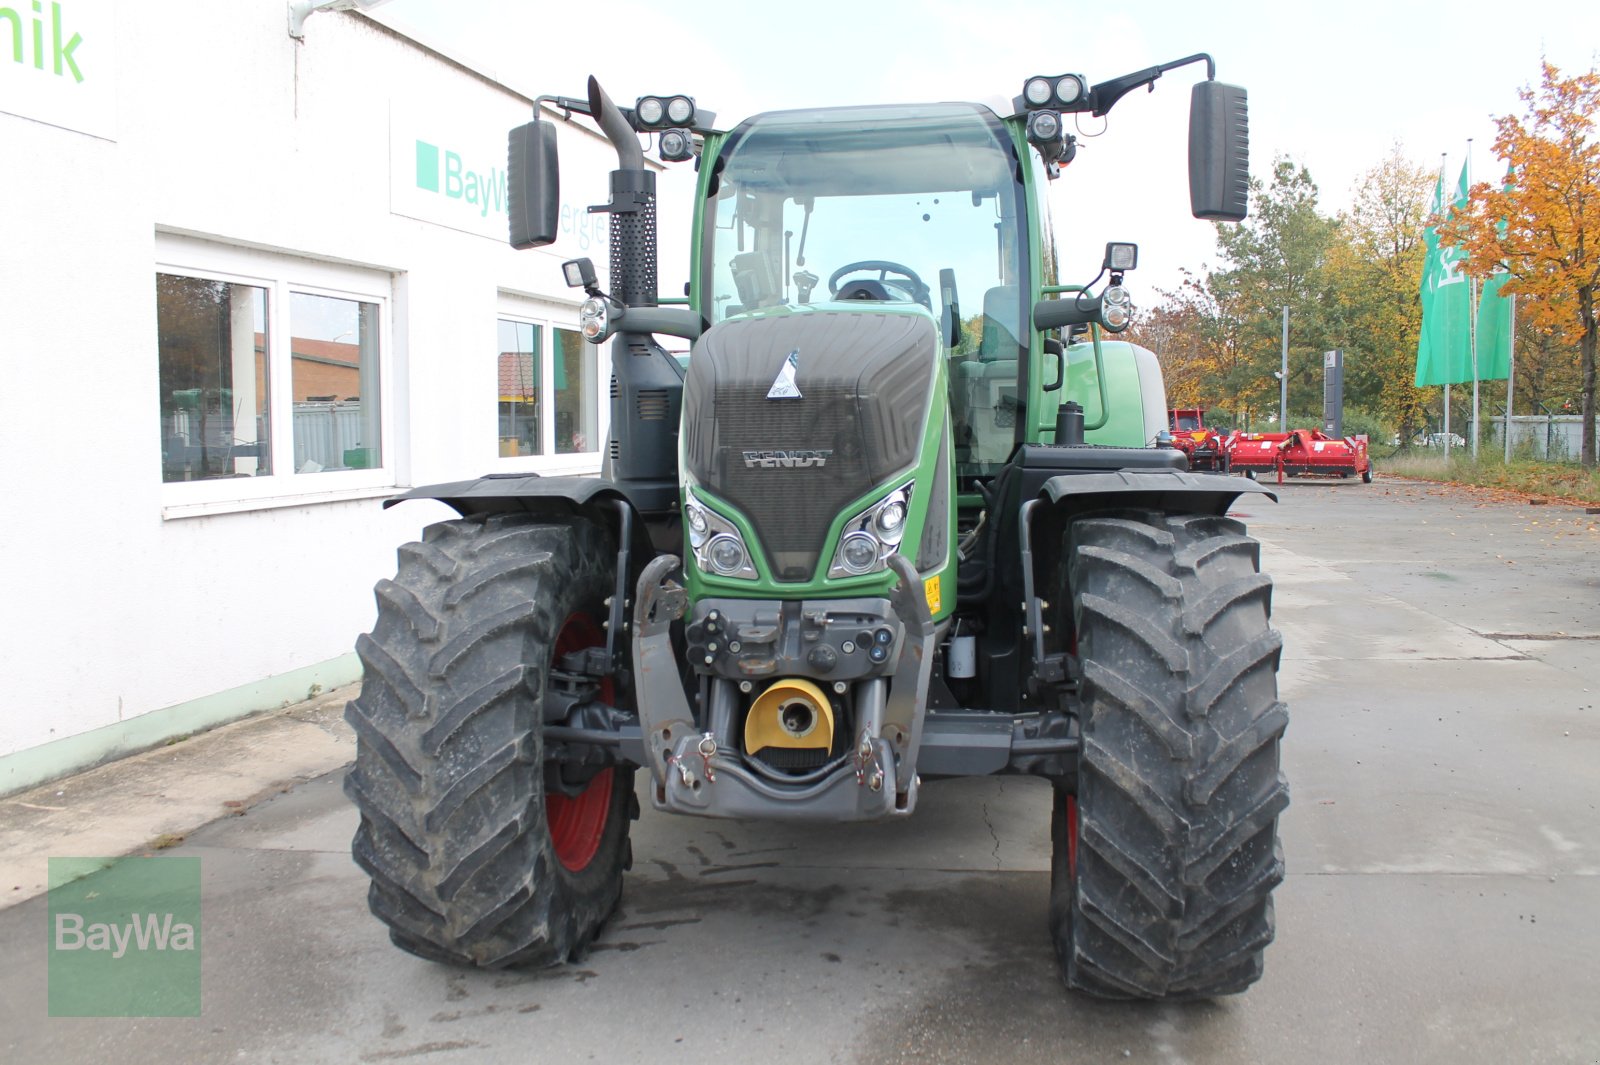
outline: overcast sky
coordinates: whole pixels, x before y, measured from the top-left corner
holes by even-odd
[[[1600,63],[1600,1],[1560,0],[1539,4],[1357,0],[1334,4],[1154,0],[1122,6],[1058,2],[917,0],[892,4],[683,2],[559,4],[521,0],[390,0],[374,13],[472,58],[521,91],[581,96],[592,72],[619,102],[647,93],[686,93],[717,114],[722,129],[762,110],[838,104],[951,100],[1010,101],[1029,74],[1083,73],[1092,82],[1203,51],[1216,58],[1218,79],[1245,86],[1250,94],[1253,174],[1268,175],[1273,156],[1285,154],[1309,167],[1329,210],[1346,206],[1357,181],[1399,141],[1410,158],[1433,169],[1445,152],[1452,183],[1473,137],[1474,175],[1499,171],[1491,153],[1493,115],[1520,112],[1517,88],[1537,81],[1541,55],[1570,72]],[[1155,303],[1153,290],[1216,258],[1212,226],[1189,217],[1185,164],[1188,87],[1205,73],[1198,65],[1164,75],[1153,92],[1129,94],[1104,121],[1081,117],[1079,155],[1051,191],[1065,280],[1087,280],[1096,272],[1106,239],[1135,240],[1141,245],[1140,270],[1128,279],[1139,303]],[[675,214],[663,204],[664,224],[689,225],[688,204]]]

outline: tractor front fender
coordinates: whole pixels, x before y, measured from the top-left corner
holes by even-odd
[[[1277,495],[1253,480],[1220,474],[1193,473],[1169,469],[1118,470],[1060,474],[1043,481],[1038,497],[1053,504],[1052,510],[1073,514],[1102,509],[1108,506],[1148,509],[1169,513],[1209,514],[1224,515],[1242,494],[1264,495],[1276,502]]]
[[[624,524],[631,528],[629,548],[636,567],[641,566],[656,554],[650,533],[633,504],[615,484],[602,478],[581,476],[543,477],[532,473],[490,474],[476,479],[417,487],[383,502],[385,508],[413,499],[430,499],[445,503],[464,517],[490,514],[525,513],[554,520],[581,514],[610,528],[619,538]],[[630,514],[627,521],[622,520],[624,509]]]

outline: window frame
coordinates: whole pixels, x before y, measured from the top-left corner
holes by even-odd
[[[337,264],[287,254],[253,250],[196,239],[158,234],[151,278],[164,274],[257,287],[266,290],[268,413],[272,474],[175,482],[159,481],[164,519],[388,495],[400,484],[397,462],[396,378],[399,372],[394,335],[394,273],[380,269]],[[377,304],[378,397],[381,464],[373,468],[296,473],[294,467],[294,421],[291,293],[298,293]],[[154,344],[155,367],[160,368],[159,335]],[[159,479],[160,464],[152,464]]]
[[[611,365],[609,344],[584,346],[593,348],[596,360],[595,391],[596,438],[590,451],[558,454],[555,449],[555,363],[557,329],[579,334],[577,303],[524,296],[502,290],[497,301],[493,336],[495,350],[489,366],[495,398],[491,411],[491,444],[496,472],[532,472],[562,475],[597,473],[602,467],[606,442],[609,438]],[[500,320],[539,327],[540,337],[539,415],[541,455],[502,456],[499,452],[498,330]]]

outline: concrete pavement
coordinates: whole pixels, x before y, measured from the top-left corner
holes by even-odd
[[[1278,893],[1278,933],[1262,983],[1232,1000],[1190,1006],[1102,1005],[1063,992],[1046,938],[1048,787],[1016,777],[933,783],[908,822],[824,828],[677,819],[646,810],[634,831],[636,857],[621,911],[583,964],[537,973],[458,972],[395,951],[364,907],[365,881],[347,858],[355,817],[330,773],[196,831],[170,852],[203,859],[205,1009],[200,1019],[47,1019],[43,897],[0,911],[0,937],[12,962],[0,974],[0,1061],[228,1062],[784,1060],[798,1062],[1475,1062],[1600,1060],[1595,961],[1600,945],[1600,520],[1570,508],[1503,504],[1381,478],[1375,485],[1290,482],[1279,505],[1249,501],[1247,517],[1276,579],[1275,618],[1287,638],[1281,683],[1293,716],[1283,753],[1295,798],[1281,825],[1290,874]],[[0,802],[0,832],[19,815]]]

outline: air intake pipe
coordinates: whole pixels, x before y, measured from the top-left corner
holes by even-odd
[[[656,187],[655,174],[646,168],[637,133],[593,76],[588,79],[589,109],[618,154],[618,169],[610,173],[611,200],[603,209],[612,215],[609,246],[611,295],[626,307],[653,307],[657,305],[657,270]]]

